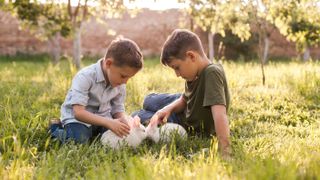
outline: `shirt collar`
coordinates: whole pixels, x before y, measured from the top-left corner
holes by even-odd
[[[105,82],[105,78],[102,70],[102,66],[101,61],[102,63],[103,59],[100,59],[96,64],[96,75],[97,73],[96,81],[97,83],[101,82]]]

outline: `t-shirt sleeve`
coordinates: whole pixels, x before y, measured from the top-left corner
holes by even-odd
[[[220,71],[218,69],[214,69],[216,70],[211,71],[206,74],[206,79],[204,87],[205,88],[204,93],[203,107],[204,106],[221,105],[225,105],[226,107],[226,100],[225,96],[224,83],[223,78],[224,80],[224,74]]]
[[[187,102],[187,98],[186,94],[187,88],[187,83],[185,83],[185,90],[183,94],[182,95],[183,100],[186,102]]]
[[[76,104],[80,105],[87,106],[89,97],[89,90],[92,85],[90,78],[89,78],[83,73],[78,73],[74,78],[72,82],[71,91],[71,98],[69,101],[71,105],[75,105]]]
[[[120,92],[119,93],[116,97],[111,100],[111,104],[112,108],[111,113],[113,115],[116,113],[120,112],[124,112],[125,111],[124,102],[125,104],[126,91],[126,87],[124,86],[120,88]]]

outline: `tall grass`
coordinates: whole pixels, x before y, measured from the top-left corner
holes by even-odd
[[[118,151],[114,151],[97,143],[86,145],[67,144],[62,146],[51,141],[47,133],[48,119],[59,116],[60,106],[63,102],[73,76],[76,72],[67,60],[54,67],[46,57],[29,58],[6,59],[2,57],[0,62],[0,176],[4,179],[122,179],[320,179],[320,62],[301,63],[293,62],[270,63],[266,67],[267,85],[262,87],[259,63],[240,63],[224,62],[224,67],[228,78],[232,99],[231,107],[228,113],[231,126],[233,155],[231,161],[224,161],[217,155],[217,142],[215,138],[207,139],[196,137],[191,137],[186,141],[179,139],[170,144],[153,144],[148,141],[144,142],[141,147],[135,150],[126,148]],[[173,71],[159,64],[157,60],[146,60],[144,69],[128,82],[127,89],[126,109],[128,113],[141,108],[144,96],[152,92],[167,92],[172,93],[183,92],[184,86],[183,80],[176,78]],[[93,63],[92,61],[85,61],[84,66]]]

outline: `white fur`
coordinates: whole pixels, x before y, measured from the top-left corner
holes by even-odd
[[[130,127],[130,131],[128,136],[121,138],[114,133],[110,130],[109,130],[104,133],[103,134],[100,140],[103,145],[107,145],[112,148],[114,149],[118,149],[126,145],[127,145],[134,148],[138,147],[147,136],[145,127],[141,124],[140,123],[140,117],[139,120],[137,116],[131,121],[135,121],[133,122],[128,122],[128,123]]]
[[[159,128],[157,127],[157,123],[150,123],[146,129],[147,135],[147,137],[157,143],[160,141],[167,143],[171,141],[172,136],[176,134],[180,136],[182,138],[187,138],[187,133],[185,129],[180,125],[175,123],[167,123],[163,125]]]
[[[147,138],[149,138],[155,142],[158,143],[160,139],[160,130],[157,126],[157,123],[152,123],[152,121],[150,121],[150,122],[146,129]]]
[[[175,123],[167,123],[160,127],[160,140],[164,142],[170,142],[173,135],[178,135],[182,138],[187,138],[187,133],[185,129],[180,125]]]

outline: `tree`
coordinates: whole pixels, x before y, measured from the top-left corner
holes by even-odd
[[[250,12],[250,24],[256,28],[259,37],[258,38],[258,45],[259,43],[258,50],[258,55],[260,60],[263,66],[268,60],[268,54],[270,42],[269,39],[271,34],[274,29],[274,27],[272,23],[273,18],[270,14],[270,7],[272,2],[268,0],[252,0],[247,3],[249,14]]]
[[[61,56],[61,51],[60,44],[59,40],[61,35],[65,37],[69,35],[70,31],[70,27],[66,18],[66,14],[65,14],[60,10],[64,8],[63,7],[53,3],[53,1],[47,1],[47,3],[38,3],[37,1],[21,0],[19,1],[9,2],[6,4],[7,10],[11,11],[15,15],[18,17],[21,23],[22,27],[29,30],[32,33],[38,38],[42,40],[48,41],[49,48],[54,64],[58,63]]]
[[[74,6],[70,0],[66,2],[62,1],[49,0],[44,3],[40,3],[35,0],[22,0],[18,1],[10,1],[9,4],[13,4],[17,12],[19,18],[23,21],[24,25],[34,31],[35,34],[44,39],[48,39],[50,43],[51,47],[58,47],[56,48],[50,48],[56,58],[60,51],[60,42],[59,44],[60,35],[65,36],[71,34],[73,41],[73,61],[77,69],[80,69],[81,59],[81,35],[82,23],[90,17],[102,18],[111,17],[117,17],[124,12],[125,8],[123,0],[78,0],[76,5]]]
[[[87,20],[90,16],[99,18],[100,17],[110,17],[119,16],[125,9],[124,3],[123,0],[90,0],[92,1],[86,0],[78,0],[77,6],[73,7],[72,8],[71,0],[68,0],[67,6],[68,18],[71,24],[71,26],[73,33],[73,61],[77,69],[81,68],[80,67],[81,59],[81,34],[82,26],[83,22]],[[89,3],[94,5],[95,6],[90,6],[88,5]]]
[[[304,52],[303,60],[306,61],[310,58],[310,52],[309,48],[313,46],[318,46],[320,43],[320,15],[319,17],[320,12],[319,1],[315,0],[298,0],[300,1],[292,0],[286,0],[284,1],[278,1],[272,6],[271,14],[274,18],[274,23],[278,28],[283,35],[289,40],[295,42],[298,52],[300,53]]]
[[[258,54],[257,52],[260,61],[262,77],[262,84],[265,85],[266,78],[264,68],[265,63],[266,65],[268,55],[269,47],[269,39],[272,32],[271,29],[272,29],[271,24],[266,20],[271,19],[269,14],[270,8],[270,4],[271,2],[267,0],[251,0],[246,4],[248,13],[249,11],[250,17],[250,24],[257,30],[258,38]]]
[[[248,39],[250,36],[250,27],[248,21],[249,17],[247,11],[244,10],[244,6],[243,2],[236,0],[227,0],[229,1],[221,0],[185,0],[184,2],[188,4],[187,13],[191,15],[194,20],[195,24],[201,27],[203,30],[208,32],[209,57],[212,61],[214,58],[214,37],[216,34],[220,34],[225,37],[225,30],[230,29],[232,33],[238,36],[242,41]]]

